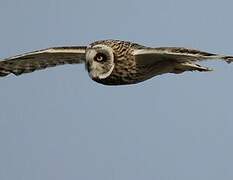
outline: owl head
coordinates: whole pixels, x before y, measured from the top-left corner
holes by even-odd
[[[109,46],[105,44],[96,44],[92,45],[86,49],[86,68],[88,72],[90,77],[95,80],[98,80],[105,79],[109,76],[110,76],[115,67],[114,58],[114,50]]]

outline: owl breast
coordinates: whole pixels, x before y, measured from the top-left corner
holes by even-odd
[[[94,79],[96,82],[101,83],[107,85],[117,85],[134,84],[138,82],[138,80],[137,69],[135,61],[133,56],[132,55],[124,56],[118,56],[116,54],[114,60],[115,66],[112,72],[107,78],[103,79]]]

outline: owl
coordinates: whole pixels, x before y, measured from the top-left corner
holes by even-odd
[[[83,63],[85,66],[91,79],[99,83],[106,85],[122,85],[135,84],[149,79],[155,76],[167,73],[179,74],[188,71],[194,71],[207,72],[212,70],[207,67],[201,66],[196,62],[207,60],[218,59],[223,60],[229,63],[233,61],[233,56],[228,56],[210,53],[193,49],[178,47],[160,47],[156,48],[148,47],[127,41],[115,40],[103,40],[92,43],[88,46],[55,47],[36,51],[4,59],[0,63],[0,76],[6,76],[11,73],[17,76],[26,73],[30,73],[34,71],[65,64],[78,64]]]

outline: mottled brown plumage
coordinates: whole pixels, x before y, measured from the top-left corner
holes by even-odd
[[[102,41],[97,41],[87,46],[59,47],[46,49],[8,58],[0,62],[0,76],[5,76],[11,73],[18,75],[25,73],[33,72],[33,71],[64,64],[74,64],[85,63],[85,65],[90,77],[97,82],[108,85],[116,85],[133,84],[138,83],[158,75],[166,73],[181,73],[187,71],[210,71],[211,69],[201,66],[195,62],[211,59],[221,59],[229,63],[233,61],[233,57],[215,54],[192,49],[176,47],[165,47],[153,48],[126,41],[114,40],[104,40]]]

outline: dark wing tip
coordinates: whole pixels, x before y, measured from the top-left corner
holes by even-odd
[[[233,56],[224,56],[223,59],[229,64],[233,62]]]

